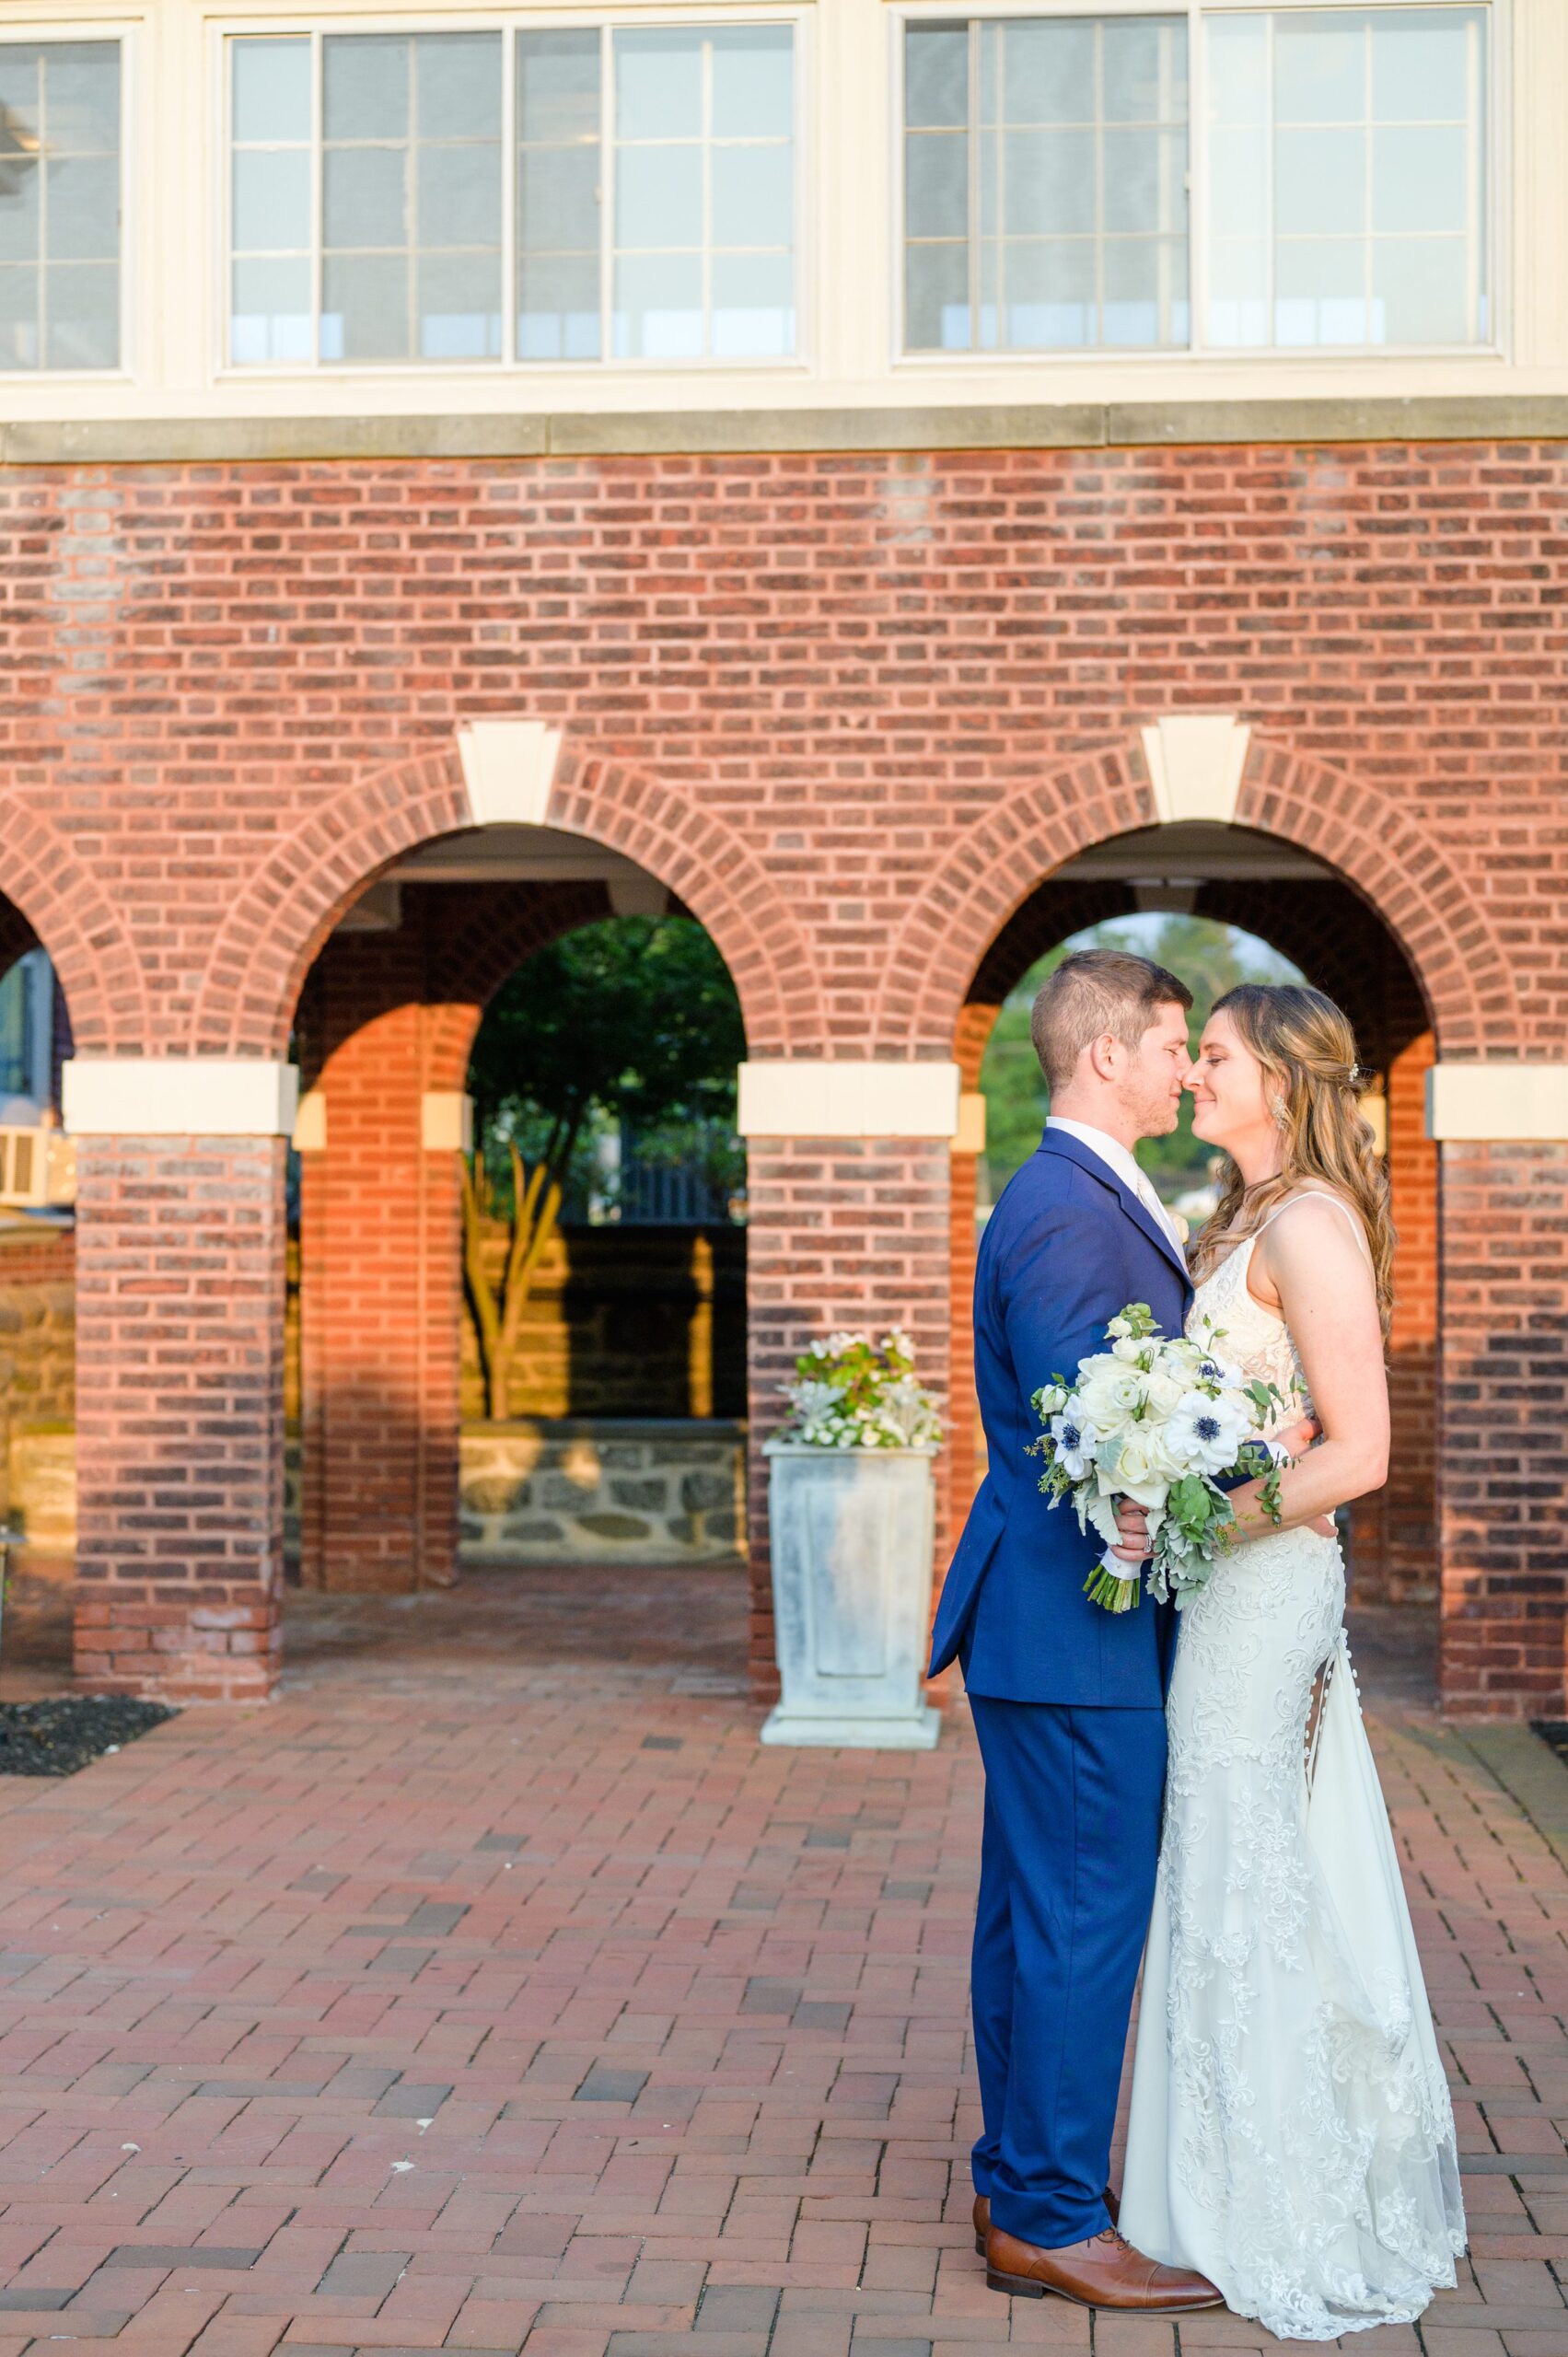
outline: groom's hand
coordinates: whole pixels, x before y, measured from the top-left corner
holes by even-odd
[[[1119,1538],[1112,1550],[1118,1559],[1134,1567],[1142,1563],[1150,1553],[1150,1541],[1146,1509],[1129,1499],[1121,1498],[1116,1501],[1116,1517]]]

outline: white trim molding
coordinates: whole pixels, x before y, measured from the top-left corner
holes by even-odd
[[[752,1060],[738,1066],[738,1131],[742,1136],[954,1138],[959,1131],[959,1067],[950,1062],[900,1062],[854,1059]]]
[[[1168,715],[1140,729],[1157,815],[1162,823],[1202,821],[1231,823],[1234,819],[1251,729],[1236,714],[1184,714]]]
[[[76,1055],[63,1066],[63,1123],[68,1133],[148,1136],[292,1135],[298,1109],[298,1069],[287,1061],[257,1058],[103,1056]]]
[[[423,1150],[471,1152],[473,1144],[473,1099],[467,1092],[448,1091],[424,1091],[421,1099],[421,1143]]]
[[[459,726],[456,740],[474,824],[542,824],[548,808],[562,741],[562,731],[538,719],[475,720]]]
[[[1438,1062],[1427,1074],[1427,1131],[1432,1139],[1462,1142],[1528,1142],[1568,1141],[1568,1062],[1527,1062],[1515,1061],[1478,1063]]]

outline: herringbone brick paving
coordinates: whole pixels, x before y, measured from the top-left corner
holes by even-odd
[[[122,2357],[328,2357],[440,2349],[578,2357],[952,2357],[1004,2343],[1151,2357],[1274,2345],[1231,2316],[1144,2323],[990,2293],[970,2240],[966,2156],[977,2109],[966,2048],[966,1960],[979,1835],[979,1765],[961,1700],[934,1756],[763,1751],[744,1688],[744,1581],[726,1572],[478,1575],[450,1596],[309,1599],[293,1611],[285,1699],[271,1710],[192,1711],[64,1784],[0,1786],[0,2357],[111,2347]],[[1447,1731],[1423,1711],[1419,1615],[1369,1655],[1388,1702],[1376,1729],[1467,2147],[1473,2260],[1417,2330],[1385,2329],[1377,2357],[1565,2357],[1568,2348],[1567,1776],[1527,1734]]]

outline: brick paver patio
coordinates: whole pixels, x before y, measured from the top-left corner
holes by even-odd
[[[452,1595],[296,1604],[285,1701],[254,1713],[192,1711],[66,1783],[0,1785],[0,2357],[111,2347],[123,2357],[448,2350],[592,2357],[952,2357],[1005,2342],[1138,2357],[1277,2346],[1233,2317],[1141,2323],[990,2293],[970,2240],[966,2155],[976,2117],[966,2050],[965,1960],[978,1845],[980,1773],[961,1702],[934,1756],[763,1752],[743,1687],[743,1585],[722,1573],[475,1577]],[[1568,1775],[1527,1733],[1446,1730],[1425,1713],[1416,1638],[1375,1629],[1363,1680],[1388,1695],[1376,1730],[1462,2121],[1474,2258],[1416,2332],[1388,2328],[1368,2349],[1457,2357],[1568,2357]]]

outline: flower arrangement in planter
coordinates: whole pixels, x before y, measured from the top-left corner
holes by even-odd
[[[837,1331],[798,1356],[794,1379],[781,1387],[791,1414],[762,1452],[767,1456],[776,1648],[783,1696],[761,1730],[764,1743],[927,1748],[936,1741],[940,1716],[922,1701],[922,1681],[932,1581],[934,1514],[932,1461],[942,1436],[936,1401],[916,1377],[911,1339],[896,1330],[874,1343],[865,1333]]]
[[[925,1447],[940,1442],[941,1429],[935,1399],[915,1378],[912,1343],[907,1333],[895,1329],[875,1346],[864,1332],[836,1331],[796,1359],[795,1380],[779,1387],[793,1412],[777,1437],[800,1444],[834,1448]]]

